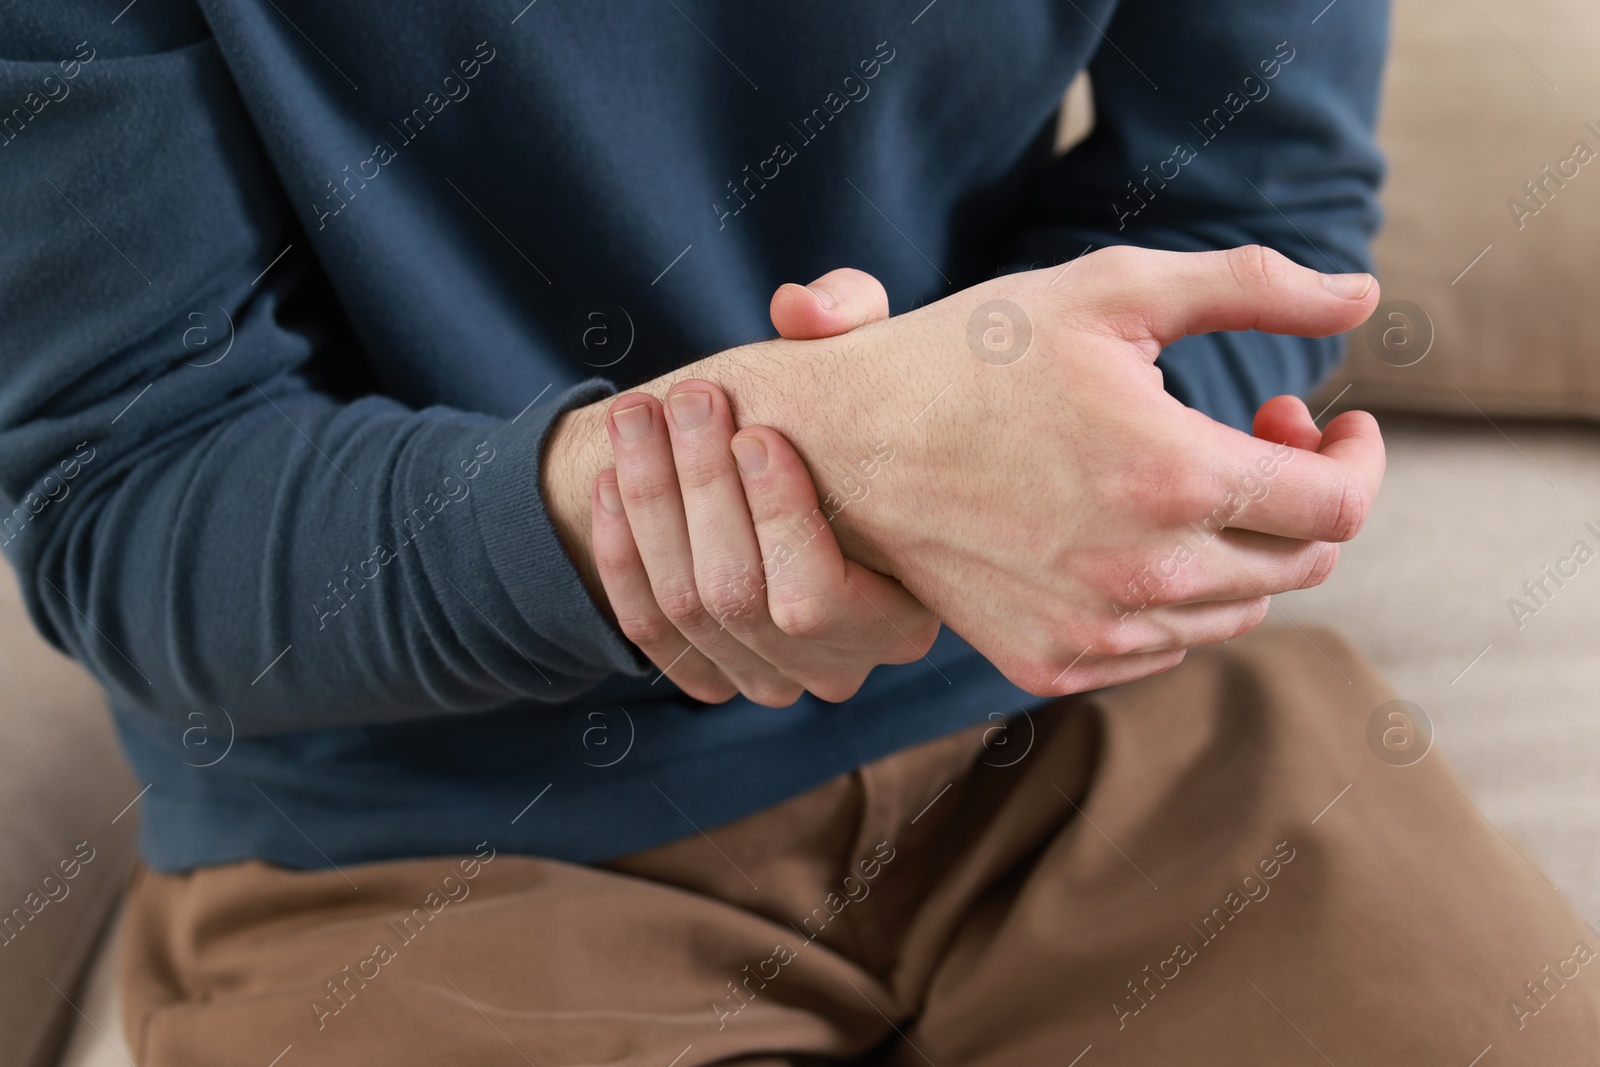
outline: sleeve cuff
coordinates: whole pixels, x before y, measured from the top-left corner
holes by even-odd
[[[543,496],[540,475],[543,448],[554,420],[566,412],[616,393],[610,382],[592,379],[570,387],[553,398],[530,408],[502,428],[493,441],[504,459],[492,468],[500,484],[482,495],[475,516],[484,548],[499,580],[526,627],[575,658],[574,668],[589,668],[598,677],[611,673],[643,674],[650,666],[635,647],[623,638],[600,613],[550,519]]]

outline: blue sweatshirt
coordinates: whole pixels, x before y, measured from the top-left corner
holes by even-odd
[[[494,848],[590,863],[725,823],[899,748],[1036,705],[948,632],[925,662],[878,670],[847,704],[700,705],[671,688],[600,615],[550,525],[538,482],[538,457],[553,417],[709,353],[771,334],[765,311],[773,288],[848,264],[876,274],[900,313],[997,273],[1058,263],[1113,242],[1195,251],[1260,241],[1322,271],[1365,270],[1381,164],[1372,139],[1387,14],[1383,0],[1345,0],[1329,9],[1263,0],[912,0],[761,5],[713,0],[503,0],[477,5],[276,0],[146,0],[123,9],[75,1],[0,13],[0,535],[40,631],[99,677],[141,784],[142,853],[170,871],[255,857],[297,868]],[[1338,344],[1247,333],[1185,339],[1162,356],[1167,385],[1181,400],[1239,427],[1269,395],[1307,391],[1336,363]],[[1087,65],[1098,118],[1088,142],[1058,158],[1051,145],[1062,90]]]

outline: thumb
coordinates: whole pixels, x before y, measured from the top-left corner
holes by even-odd
[[[1121,335],[1153,341],[1155,352],[1185,336],[1218,331],[1257,331],[1317,338],[1349,331],[1367,319],[1379,300],[1379,286],[1370,274],[1323,274],[1295,263],[1278,252],[1259,246],[1243,246],[1221,251],[1183,253],[1124,247],[1107,248],[1085,257],[1085,266],[1096,256],[1105,257],[1100,268],[1079,275],[1080,292],[1106,310],[1121,329]]]
[[[788,339],[814,339],[838,336],[868,323],[889,318],[888,297],[882,284],[871,274],[851,268],[841,268],[825,274],[805,287],[787,282],[774,293],[770,306],[770,317],[779,334]]]

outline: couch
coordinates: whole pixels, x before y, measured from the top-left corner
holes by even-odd
[[[1312,406],[1332,413],[1358,405],[1379,412],[1389,449],[1389,475],[1369,523],[1325,587],[1276,599],[1273,625],[1331,624],[1353,638],[1409,704],[1403,721],[1375,708],[1381,740],[1397,723],[1414,747],[1374,740],[1374,758],[1450,758],[1479,809],[1591,919],[1600,920],[1600,559],[1578,563],[1577,541],[1600,553],[1600,367],[1590,339],[1600,337],[1600,303],[1589,295],[1600,277],[1600,163],[1579,163],[1576,141],[1600,151],[1600,11],[1577,0],[1480,0],[1458,5],[1399,0],[1381,133],[1393,167],[1384,199],[1390,222],[1377,250],[1385,297],[1373,324],[1352,334],[1346,366]],[[23,617],[12,576],[0,572],[0,807],[9,826],[0,846],[0,910],[23,906],[32,917],[0,933],[0,1065],[99,1067],[127,1062],[115,993],[117,904],[131,863],[140,789],[120,760],[101,695],[81,670],[42,644]],[[1089,120],[1091,89],[1080,84],[1064,112],[1068,144]],[[1314,48],[1340,17],[1336,3],[1308,23],[1298,48]]]

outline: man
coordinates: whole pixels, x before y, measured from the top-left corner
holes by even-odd
[[[196,7],[65,8],[7,19],[8,174],[3,467],[9,549],[42,632],[97,672],[139,776],[143,870],[131,895],[123,1006],[140,1063],[399,1062],[696,1064],[870,1057],[896,1063],[1374,1062],[1578,1062],[1597,1026],[1582,964],[1594,938],[1462,799],[1437,758],[1399,769],[1372,758],[1362,731],[1387,694],[1366,667],[1329,635],[1261,634],[1130,686],[1262,621],[1267,595],[1322,580],[1378,491],[1383,450],[1371,418],[1346,413],[1319,430],[1300,402],[1379,298],[1365,263],[1380,165],[1371,141],[1386,12],[1368,0],[1321,11],[1155,0],[761,8],[712,3],[509,4],[503,9],[205,1]],[[1096,90],[1096,132],[1064,158],[1050,152],[1056,101],[1085,64]],[[819,610],[801,582],[822,559],[835,580]]]

